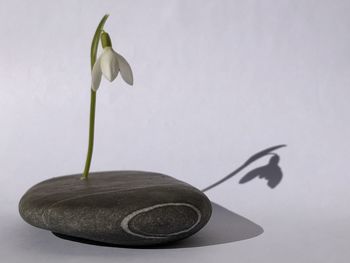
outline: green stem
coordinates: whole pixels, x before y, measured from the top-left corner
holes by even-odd
[[[94,138],[95,115],[96,103],[96,91],[95,91],[91,89],[90,111],[89,130],[88,150],[85,165],[84,171],[81,177],[81,179],[87,179],[89,174],[92,157],[93,152]],[[99,24],[97,28],[92,41],[90,54],[91,62],[91,71],[96,61],[98,46],[100,38],[100,36],[103,30],[104,25],[109,15],[106,14],[102,19]]]
[[[94,133],[95,119],[96,99],[96,91],[91,90],[90,110],[89,132],[88,150],[87,155],[84,171],[82,176],[81,179],[87,179],[89,174],[90,167],[92,158],[94,141]]]

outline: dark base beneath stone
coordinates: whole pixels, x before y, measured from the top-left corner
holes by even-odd
[[[53,235],[62,239],[71,241],[86,244],[98,246],[111,247],[120,247],[114,244],[107,243],[96,241],[91,240],[77,237],[66,235],[58,233],[52,232]]]
[[[160,244],[148,245],[133,245],[135,246],[129,245],[119,245],[108,243],[81,238],[62,234],[53,232],[51,232],[53,235],[59,238],[70,241],[89,245],[99,246],[103,247],[128,248],[155,248],[163,248],[172,247],[172,245],[176,246],[176,244],[178,244],[183,240],[178,240],[166,243],[165,245]]]

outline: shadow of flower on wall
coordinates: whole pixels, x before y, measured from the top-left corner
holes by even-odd
[[[240,172],[254,162],[263,157],[270,155],[272,155],[267,165],[256,168],[246,174],[239,182],[241,184],[248,182],[255,178],[267,179],[267,183],[270,188],[275,188],[281,181],[283,176],[282,169],[278,166],[280,158],[279,155],[273,152],[278,149],[287,146],[285,145],[278,145],[263,150],[253,155],[243,164],[228,175],[211,185],[203,189],[202,191],[205,192],[221,184]]]
[[[280,159],[278,155],[274,153],[272,157],[270,159],[268,164],[254,169],[241,178],[239,182],[241,184],[247,183],[248,182],[255,178],[265,179],[267,180],[267,184],[270,188],[274,188],[281,182],[283,174],[281,169],[278,164]]]

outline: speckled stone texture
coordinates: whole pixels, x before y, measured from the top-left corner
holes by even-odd
[[[211,215],[211,204],[209,200],[202,192],[188,184],[162,174],[148,172],[130,171],[92,172],[88,180],[80,180],[80,174],[58,177],[44,181],[30,188],[21,199],[19,205],[20,215],[28,224],[60,234],[123,246],[145,246],[162,244],[182,239],[192,235],[201,229],[208,221]]]

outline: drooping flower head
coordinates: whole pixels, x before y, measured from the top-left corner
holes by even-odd
[[[111,40],[107,32],[103,32],[101,35],[101,40],[103,51],[95,63],[92,70],[92,84],[91,86],[92,90],[97,91],[100,85],[102,75],[111,82],[117,77],[120,71],[123,80],[130,85],[133,85],[133,74],[131,68],[129,64],[124,57],[119,54],[113,50]]]

